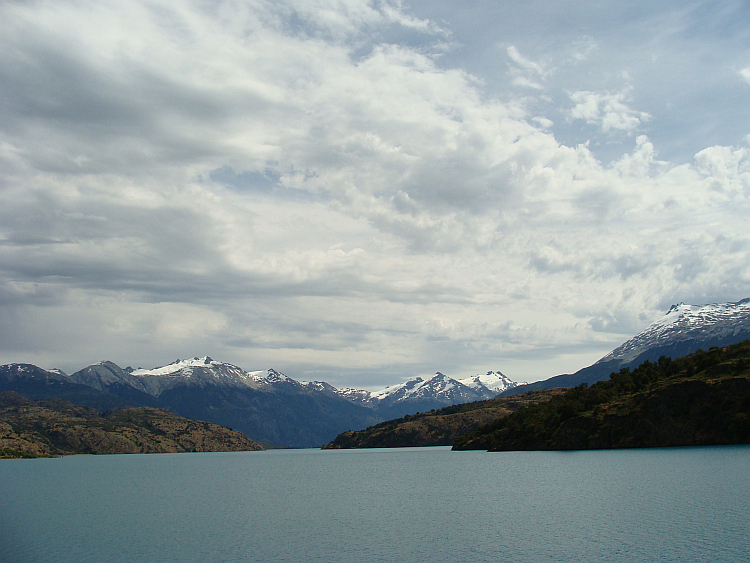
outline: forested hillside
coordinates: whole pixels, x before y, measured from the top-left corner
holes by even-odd
[[[750,443],[750,340],[739,344],[702,351],[674,360],[663,356],[656,362],[646,361],[634,370],[624,369],[612,374],[610,380],[596,383],[589,387],[584,383],[546,402],[528,406],[507,417],[497,420],[455,440],[454,449],[521,450],[551,450],[706,445]]]
[[[518,409],[537,402],[549,400],[549,398],[563,392],[563,388],[534,391],[511,397],[499,398],[456,405],[387,421],[360,431],[348,431],[337,436],[325,449],[400,447],[451,445],[459,436],[501,417],[507,416]]]

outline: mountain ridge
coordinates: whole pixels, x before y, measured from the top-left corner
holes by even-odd
[[[311,447],[326,444],[343,430],[364,428],[386,419],[454,404],[494,397],[496,390],[517,385],[500,372],[489,372],[463,379],[467,384],[438,372],[430,378],[416,377],[378,392],[347,388],[339,389],[323,381],[298,381],[274,369],[248,372],[235,365],[214,360],[209,356],[197,356],[150,369],[121,368],[112,361],[101,361],[68,375],[60,370],[43,370],[35,366],[20,367],[10,364],[0,367],[0,390],[29,391],[29,385],[46,388],[30,394],[35,400],[58,396],[51,386],[59,386],[73,403],[107,409],[144,406],[166,409],[192,419],[205,420],[239,429],[259,442],[292,447]],[[2,371],[15,374],[12,385],[8,374],[2,386]]]
[[[589,385],[607,379],[611,373],[624,368],[633,369],[645,361],[656,361],[660,356],[681,357],[702,349],[732,345],[750,338],[750,297],[735,302],[689,305],[679,303],[671,306],[667,312],[636,335],[604,356],[592,365],[583,368],[572,374],[563,374],[532,383],[519,385],[503,392],[500,396],[508,396],[532,390],[559,387],[572,387],[585,383]]]
[[[312,447],[328,443],[342,431],[362,429],[382,421],[462,403],[518,394],[531,390],[587,384],[606,379],[611,373],[663,355],[678,356],[696,349],[729,344],[750,337],[750,298],[738,302],[697,306],[678,304],[644,330],[593,364],[576,372],[529,384],[517,384],[498,371],[458,379],[450,378],[439,371],[430,377],[414,377],[376,392],[349,388],[339,389],[323,381],[298,381],[274,370],[248,372],[232,364],[217,361],[208,356],[189,358],[151,369],[121,368],[112,362],[103,361],[68,375],[59,370],[45,370],[29,364],[10,364],[0,367],[0,390],[15,390],[36,400],[57,396],[104,410],[117,408],[143,406],[167,409],[184,416],[238,428],[257,441],[292,447]]]
[[[452,448],[456,450],[517,451],[522,450],[567,450],[745,444],[750,442],[750,340],[724,347],[715,347],[675,359],[662,356],[656,362],[646,361],[633,370],[625,368],[613,373],[608,381],[599,381],[589,387],[584,383],[544,402],[532,405],[499,419],[457,439]]]

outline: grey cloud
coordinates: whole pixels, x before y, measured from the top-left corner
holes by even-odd
[[[212,181],[242,193],[250,193],[257,192],[282,199],[286,199],[306,201],[325,201],[330,198],[328,193],[320,191],[313,191],[286,186],[282,182],[282,175],[277,169],[267,168],[262,171],[247,171],[237,172],[226,165],[208,172],[208,179]]]
[[[237,173],[231,167],[226,166],[209,171],[208,175],[211,180],[234,188],[239,190],[258,191],[268,193],[278,188],[279,184],[280,174],[273,169],[267,169],[262,172],[250,171]]]
[[[741,299],[750,289],[746,228],[748,193],[746,149],[737,148],[748,111],[736,53],[744,52],[747,40],[729,20],[745,12],[735,4],[711,16],[706,31],[694,20],[706,4],[633,6],[610,2],[593,9],[573,3],[415,3],[415,12],[397,3],[291,1],[201,5],[179,2],[124,5],[120,20],[105,3],[3,4],[0,39],[0,338],[3,357],[25,360],[101,356],[154,365],[181,355],[209,354],[250,367],[275,367],[363,382],[423,372],[504,369],[503,361],[528,373],[593,355],[655,313],[663,300]],[[508,45],[522,76],[545,87],[539,92],[514,90],[507,76]],[[564,122],[571,105],[581,104],[579,119]],[[645,138],[620,140],[640,127],[649,129]],[[582,24],[560,27],[561,13]],[[656,150],[681,164],[654,161]],[[717,60],[734,69],[721,76]],[[699,45],[706,59],[688,54]],[[108,40],[121,33],[117,49]]]
[[[658,254],[658,249],[645,249],[641,255],[630,255],[620,256],[612,262],[613,268],[622,279],[626,280],[632,276],[637,275],[642,275],[652,271],[657,266],[662,262]]]
[[[590,320],[588,324],[593,331],[611,334],[633,335],[638,333],[643,327],[642,321],[626,310],[618,310],[597,315]]]
[[[538,271],[550,274],[554,274],[564,272],[580,273],[582,270],[582,266],[571,261],[557,260],[553,258],[536,254],[529,259],[530,266]]]

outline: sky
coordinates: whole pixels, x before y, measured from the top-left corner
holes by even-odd
[[[497,370],[518,381],[536,381],[586,367],[649,325],[675,303],[705,304],[750,298],[750,5],[744,2],[509,0],[143,0],[7,0],[0,4],[0,363],[25,362],[70,373],[101,360],[150,369],[181,358],[206,355],[251,370],[274,368],[292,377],[372,390],[436,370],[456,378]]]

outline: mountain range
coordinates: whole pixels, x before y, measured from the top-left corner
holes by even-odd
[[[383,421],[453,405],[527,392],[532,390],[574,386],[608,379],[610,374],[662,356],[681,356],[699,349],[732,344],[750,338],[750,298],[734,303],[694,306],[681,304],[673,306],[663,317],[592,365],[576,372],[529,384],[518,384],[499,372],[493,371],[461,379],[453,379],[439,372],[428,378],[416,377],[376,392],[349,388],[339,389],[323,381],[297,381],[273,369],[248,372],[234,365],[217,361],[207,356],[175,361],[168,365],[150,369],[121,368],[112,362],[104,361],[68,375],[59,370],[45,370],[31,364],[11,364],[0,366],[0,391],[14,391],[32,400],[58,398],[102,411],[130,407],[150,407],[166,409],[181,416],[231,427],[268,446],[313,447],[328,443],[343,431],[362,429]]]
[[[360,429],[387,419],[454,404],[490,398],[517,384],[498,371],[458,380],[439,373],[429,378],[416,377],[378,392],[346,388],[341,390],[323,381],[306,382],[293,379],[275,370],[247,372],[236,366],[206,356],[177,361],[152,369],[122,368],[110,361],[104,361],[68,375],[60,370],[45,370],[29,364],[11,364],[0,367],[0,391],[13,390],[31,399],[64,398],[73,403],[103,410],[130,407],[150,407],[167,409],[187,418],[202,420],[238,429],[253,439],[270,446],[311,447],[327,443],[343,430]]]

